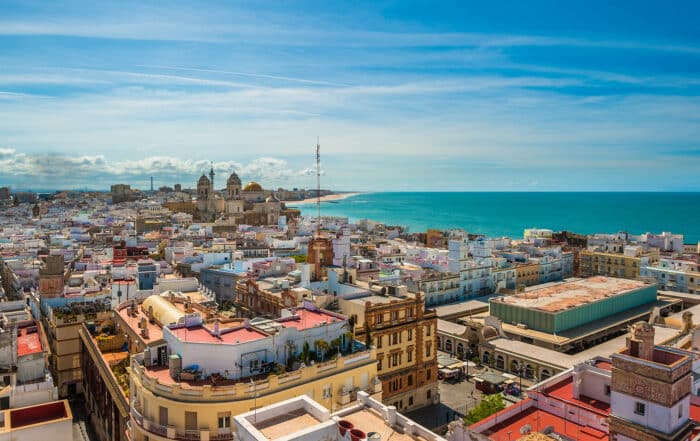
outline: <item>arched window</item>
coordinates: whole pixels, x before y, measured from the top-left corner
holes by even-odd
[[[463,343],[459,342],[457,345],[457,353],[460,355],[464,355],[464,347]]]
[[[452,346],[452,342],[450,339],[446,339],[445,342],[445,351],[449,353],[451,353],[453,348]]]
[[[516,374],[518,373],[519,369],[519,364],[517,360],[512,360],[510,364],[510,369],[511,373]]]
[[[490,353],[486,351],[485,351],[482,356],[482,363],[487,364],[491,363],[490,362]],[[699,394],[700,396],[700,393]]]
[[[496,358],[496,368],[501,370],[505,369],[505,360],[503,356],[502,355],[498,355]]]
[[[526,364],[525,369],[524,376],[531,379],[534,378],[534,372],[533,368],[530,364]]]
[[[545,369],[541,370],[540,381],[543,381],[551,377],[551,374],[549,370]]]

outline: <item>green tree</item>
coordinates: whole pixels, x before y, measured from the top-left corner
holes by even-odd
[[[482,420],[505,408],[505,403],[502,396],[499,394],[494,394],[483,397],[481,401],[477,406],[470,410],[464,419],[467,424],[470,425]]]
[[[301,359],[304,363],[308,365],[310,356],[310,347],[309,342],[305,341],[302,347],[301,356],[300,354]]]
[[[293,257],[296,263],[306,263],[307,259],[307,256],[302,254],[300,254],[296,255],[290,256]]]

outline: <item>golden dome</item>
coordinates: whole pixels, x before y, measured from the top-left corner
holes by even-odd
[[[253,181],[247,184],[243,187],[242,191],[247,192],[258,192],[263,191],[262,187],[257,183]]]

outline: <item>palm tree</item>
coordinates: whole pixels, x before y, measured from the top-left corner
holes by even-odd
[[[325,355],[330,347],[327,341],[321,339],[314,341],[314,346],[317,352],[321,354],[321,360],[324,361],[325,359]]]

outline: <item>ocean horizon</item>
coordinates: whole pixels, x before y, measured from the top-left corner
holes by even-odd
[[[657,233],[668,231],[685,236],[685,243],[697,243],[700,239],[700,192],[377,192],[359,194],[333,202],[323,202],[321,208],[322,216],[342,216],[354,221],[369,219],[387,224],[407,227],[412,232],[419,232],[431,228],[443,229],[462,228],[470,233],[521,238],[525,228],[548,228],[556,231],[567,230],[580,234],[627,232],[637,235],[648,232]],[[305,216],[315,216],[316,210],[314,204],[304,205],[297,206]]]

